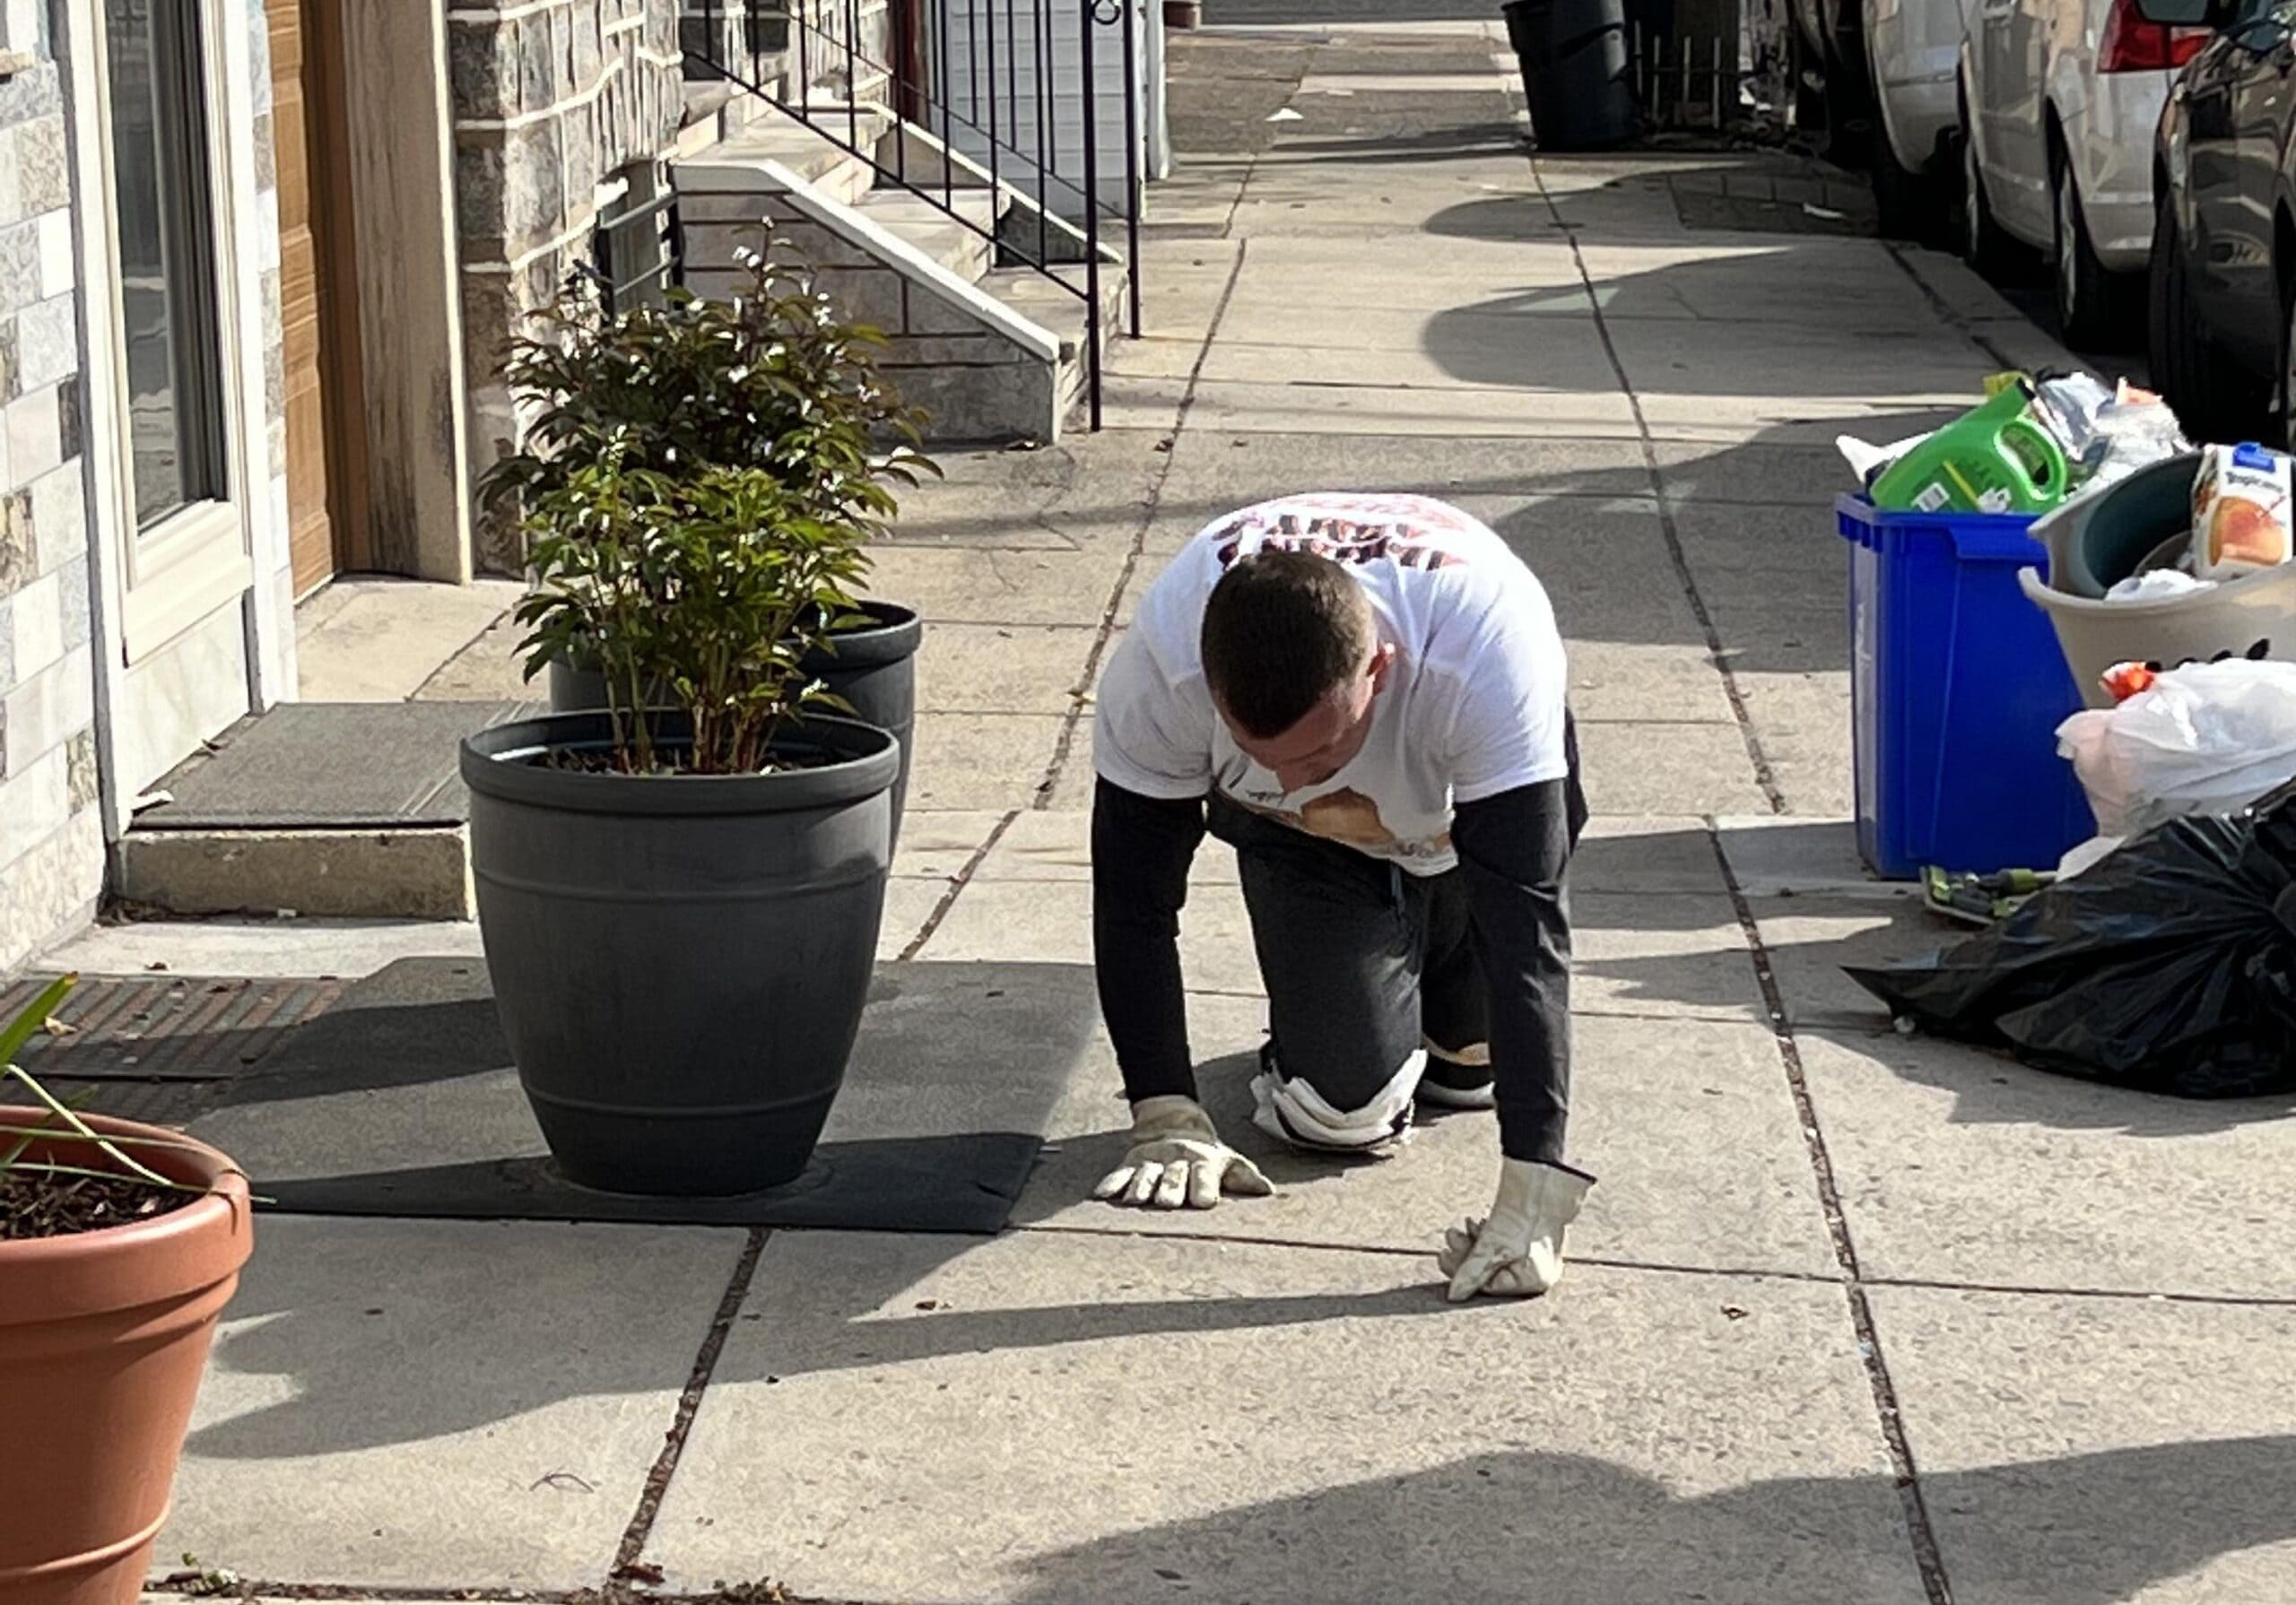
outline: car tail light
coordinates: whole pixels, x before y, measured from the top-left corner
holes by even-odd
[[[2204,28],[2176,28],[2145,20],[2137,10],[2135,0],[2114,0],[2101,41],[2098,70],[2104,74],[2175,70],[2182,67],[2196,56],[2210,38],[2210,30]]]

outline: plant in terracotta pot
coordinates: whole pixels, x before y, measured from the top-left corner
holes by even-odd
[[[9,1605],[132,1605],[142,1591],[217,1322],[251,1248],[250,1202],[245,1178],[223,1154],[161,1128],[73,1112],[13,1063],[74,985],[63,977],[0,1029],[0,1396],[7,1400],[13,1451],[0,1456],[0,1601]]]
[[[704,464],[680,473],[644,465],[637,450],[611,444],[528,500],[534,589],[519,606],[528,674],[569,659],[588,662],[604,677],[607,707],[497,726],[465,742],[460,769],[472,793],[471,857],[484,947],[504,1031],[534,1114],[561,1169],[576,1183],[625,1193],[724,1195],[761,1190],[792,1180],[806,1165],[842,1079],[871,978],[889,864],[899,745],[887,731],[834,714],[835,699],[810,668],[829,633],[851,618],[870,525],[833,512],[770,469]]]
[[[798,255],[767,234],[763,250],[742,254],[749,282],[731,301],[705,300],[674,288],[662,303],[607,314],[578,283],[516,345],[506,374],[517,399],[532,412],[523,449],[490,468],[482,488],[491,501],[528,508],[610,455],[623,466],[681,475],[724,466],[768,473],[807,515],[876,536],[898,510],[894,486],[911,486],[936,467],[920,453],[922,413],[903,405],[874,365],[884,337],[871,327],[841,320]],[[807,668],[861,720],[891,731],[902,746],[894,812],[896,830],[907,786],[914,705],[914,658],[922,629],[913,610],[873,598],[817,630]],[[549,660],[548,681],[554,712],[601,708],[629,688],[608,688],[594,654],[569,651]],[[675,701],[662,687],[631,690],[640,701]]]

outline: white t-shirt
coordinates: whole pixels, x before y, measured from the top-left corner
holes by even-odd
[[[1318,493],[1272,501],[1227,516],[1195,536],[1144,594],[1135,622],[1107,667],[1098,696],[1095,768],[1108,781],[1151,799],[1181,800],[1218,793],[1250,811],[1430,876],[1457,863],[1449,836],[1453,805],[1565,776],[1566,657],[1547,597],[1535,577],[1493,532],[1457,509],[1426,497]],[[1343,562],[1370,598],[1381,638],[1398,649],[1361,751],[1327,782],[1291,793],[1237,747],[1213,706],[1201,664],[1199,637],[1205,603],[1219,577],[1239,557],[1269,546],[1314,551]]]

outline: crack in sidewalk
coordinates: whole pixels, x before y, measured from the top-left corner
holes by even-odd
[[[1203,372],[1231,302],[1248,250],[1248,239],[1241,239],[1190,370],[1176,412],[1161,465],[1149,489],[1139,524],[1101,613],[1093,641],[1078,678],[1069,691],[1071,705],[1063,720],[1050,759],[1029,806],[1033,812],[1048,811],[1072,750],[1096,678],[1113,636],[1124,597],[1139,567],[1178,452],[1180,440],[1196,400]],[[1238,189],[1238,204],[1258,173],[1257,158]]]
[[[1929,1605],[1952,1605],[1952,1589],[1904,1427],[1896,1390],[1884,1357],[1827,1145],[1819,1123],[1796,1037],[1770,955],[1751,904],[1724,848],[1717,821],[1707,820],[1709,838],[1744,936],[1796,1113],[1836,1258],[1841,1269],[1843,1288],[1900,1500],[1914,1557]]]
[[[771,1236],[770,1228],[752,1228],[696,1358],[661,1450],[644,1483],[639,1503],[617,1549],[609,1576],[620,1576],[640,1561],[661,1505],[678,1465],[694,1420],[733,1324],[746,1297],[764,1247]]]
[[[1554,225],[1567,238],[1575,269],[1590,304],[1594,326],[1621,390],[1631,408],[1665,546],[1679,584],[1692,610],[1740,732],[1758,785],[1773,815],[1785,815],[1788,809],[1709,608],[1700,589],[1683,546],[1644,407],[1621,358],[1584,256],[1577,230],[1566,222],[1534,152],[1530,162],[1537,192]]]

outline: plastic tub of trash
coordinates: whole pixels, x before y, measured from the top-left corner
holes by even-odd
[[[2036,523],[2031,534],[2046,549],[2046,571],[2028,568],[2018,576],[2023,593],[2046,614],[2083,701],[2090,707],[2110,707],[2114,699],[2102,682],[2106,671],[2124,662],[2167,666],[2232,658],[2296,662],[2296,563],[2216,582],[2127,599],[2109,599],[2111,586],[2129,577],[2161,571],[2188,543],[2193,482],[2202,455],[2190,453],[2144,469],[2118,485],[2072,503]]]
[[[1849,590],[1857,811],[1861,855],[1883,878],[1913,879],[1926,866],[1977,874],[2055,866],[2067,850],[2094,835],[2093,817],[2073,768],[2058,755],[2056,730],[2083,705],[2047,620],[2018,592],[2018,571],[2048,562],[2027,516],[1879,511],[1863,496],[1844,496],[1838,504],[1838,530],[1852,545]]]

